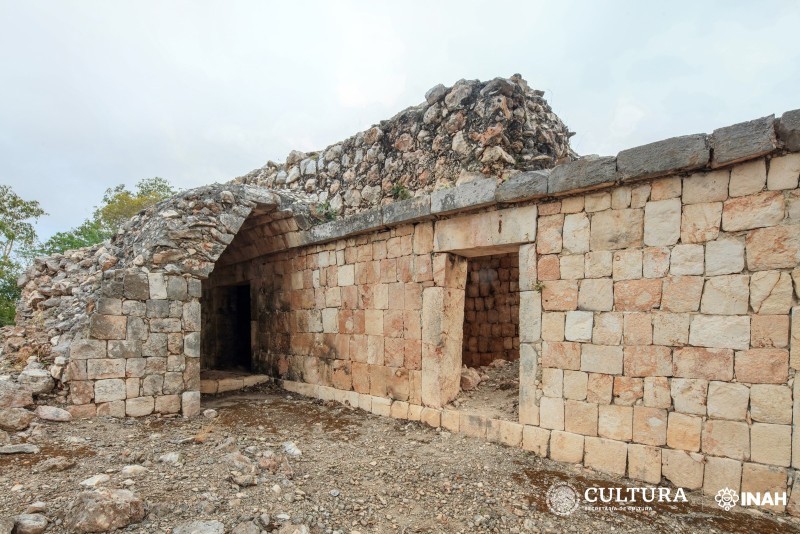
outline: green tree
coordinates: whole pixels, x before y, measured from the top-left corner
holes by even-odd
[[[124,185],[119,185],[114,188],[107,189],[104,196],[102,205],[94,210],[94,219],[108,236],[113,235],[122,224],[142,210],[173,195],[177,192],[165,179],[158,177],[144,179],[137,183],[135,193],[128,191]]]
[[[0,185],[0,326],[13,324],[14,320],[16,302],[19,298],[20,292],[16,282],[22,270],[20,260],[26,257],[27,251],[31,249],[36,242],[36,233],[33,223],[45,213],[37,201],[27,201],[18,196],[9,186]]]
[[[112,236],[122,224],[142,210],[173,195],[177,192],[165,179],[158,177],[140,180],[134,192],[129,191],[123,184],[106,190],[101,205],[95,208],[92,218],[87,220],[79,226],[71,230],[57,233],[35,249],[36,255],[48,255],[97,244]]]

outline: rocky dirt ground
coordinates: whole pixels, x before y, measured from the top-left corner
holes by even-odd
[[[462,390],[451,404],[454,409],[500,419],[518,421],[519,377],[519,360],[511,362],[499,358],[489,365],[476,368],[462,368]],[[475,386],[475,376],[481,379]]]
[[[617,482],[580,468],[560,465],[519,450],[429,428],[419,423],[382,418],[337,404],[326,404],[262,386],[255,390],[203,399],[218,416],[191,419],[153,417],[122,420],[106,418],[58,423],[40,423],[11,441],[35,443],[41,450],[36,454],[0,455],[0,532],[3,518],[38,510],[50,520],[47,532],[68,532],[72,503],[92,476],[97,488],[126,488],[143,500],[145,518],[124,528],[123,532],[223,532],[249,533],[270,532],[354,533],[469,532],[799,532],[800,522],[757,512],[725,512],[698,494],[688,494],[689,503],[659,506],[652,512],[600,512],[579,510],[565,518],[549,512],[544,497],[550,484],[565,480],[580,490],[588,485],[619,486]],[[175,528],[195,520],[220,521],[201,530]]]

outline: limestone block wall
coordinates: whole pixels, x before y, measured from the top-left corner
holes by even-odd
[[[229,266],[220,265],[207,282],[212,286],[250,282],[256,316],[253,355],[254,369],[277,377],[417,403],[421,402],[421,313],[423,288],[434,285],[431,259],[433,224],[427,223],[400,225],[390,230],[336,241],[327,244],[301,248],[292,251]]]
[[[496,359],[511,361],[519,359],[519,281],[518,252],[510,254],[471,258],[468,262],[468,271],[465,292],[465,317],[463,331],[463,347],[462,364],[472,367],[486,366]]]
[[[537,439],[549,439],[549,456],[557,460],[583,463],[597,469],[656,484],[664,477],[678,486],[714,493],[722,487],[754,491],[785,491],[791,467],[799,465],[797,451],[792,462],[793,378],[798,350],[790,362],[790,323],[797,314],[797,290],[800,256],[800,218],[797,183],[800,172],[800,155],[792,154],[767,160],[761,158],[717,171],[665,177],[648,183],[566,198],[539,206],[538,237],[526,260],[541,283],[541,315],[522,323],[523,332],[541,331],[541,342],[523,346],[523,356],[541,379],[540,388],[530,380],[523,382],[525,405],[520,407],[522,423],[536,426]]]
[[[193,393],[199,389],[200,355],[200,279],[188,276],[141,272],[137,270],[107,270],[95,313],[91,315],[86,339],[72,341],[63,379],[69,386],[70,410],[77,416],[109,415],[118,417],[147,415],[154,412],[166,414],[193,410],[189,405],[199,404],[199,394]]]
[[[654,484],[665,481],[712,495],[724,487],[751,492],[790,491],[800,462],[800,440],[791,425],[800,414],[799,392],[795,374],[800,361],[800,295],[800,153],[779,153],[730,165],[627,182],[561,197],[486,208],[476,213],[457,213],[434,222],[431,248],[420,249],[415,262],[431,256],[432,279],[407,281],[422,288],[422,359],[419,396],[411,370],[410,395],[386,387],[382,369],[368,363],[379,355],[350,344],[352,380],[320,379],[313,356],[303,361],[310,374],[286,373],[285,388],[301,393],[346,402],[383,415],[424,421],[431,425],[528,449],[539,455]],[[453,409],[447,405],[457,391],[456,377],[463,347],[461,328],[470,260],[512,250],[518,253],[520,367],[519,421],[503,421]],[[345,266],[369,242],[391,235],[391,231],[340,241],[329,247]],[[800,512],[800,492],[795,491],[788,509],[793,513]],[[358,369],[353,360],[367,355],[367,366]],[[413,249],[416,230],[399,229],[410,237]],[[306,310],[315,309],[309,292]],[[314,283],[313,270],[303,277]],[[780,512],[786,508],[779,504],[770,509]]]

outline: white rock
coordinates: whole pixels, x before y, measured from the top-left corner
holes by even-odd
[[[158,459],[159,462],[174,465],[180,464],[182,459],[180,452],[169,452],[171,453],[162,454]]]
[[[581,341],[586,342],[591,341],[594,314],[590,311],[571,311],[566,313],[565,328],[565,338],[569,341]]]
[[[689,343],[694,346],[714,348],[729,348],[739,350],[748,350],[750,341],[750,318],[746,316],[732,316],[698,315],[693,317],[690,327]]]
[[[99,474],[91,477],[80,482],[81,486],[93,488],[102,485],[110,480],[110,476],[106,474]]]
[[[644,230],[644,244],[651,246],[667,246],[676,244],[680,238],[681,216],[681,200],[677,198],[665,200],[648,202],[645,207]]]
[[[15,527],[13,532],[16,534],[39,534],[44,533],[48,526],[48,520],[43,514],[26,514],[28,513],[16,516],[15,521]]]
[[[148,469],[142,466],[137,464],[129,465],[123,467],[120,471],[121,475],[129,477],[132,476],[138,476],[148,472]]]
[[[224,524],[216,520],[212,521],[193,521],[180,524],[175,527],[172,532],[174,534],[224,534]]]
[[[719,275],[739,273],[744,269],[745,261],[744,251],[745,247],[744,240],[732,237],[715,240],[707,243],[706,246],[705,262],[706,260],[705,273],[708,276],[715,276]]]
[[[33,369],[27,368],[21,372],[17,380],[20,385],[31,391],[32,394],[37,395],[50,392],[54,387],[54,381],[49,372],[49,371],[42,369]]]
[[[49,406],[38,406],[35,412],[37,417],[44,420],[58,422],[68,422],[72,420],[72,416],[70,412],[60,408]]]
[[[302,455],[301,451],[292,441],[287,441],[282,444],[284,452],[288,455],[292,457],[298,457]]]

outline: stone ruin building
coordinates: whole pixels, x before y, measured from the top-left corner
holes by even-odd
[[[800,415],[800,381],[793,380],[800,363],[800,110],[653,143],[605,157],[578,157],[569,147],[570,132],[538,92],[517,76],[487,82],[463,81],[429,90],[423,103],[317,153],[292,152],[284,163],[267,165],[235,180],[182,192],[136,215],[109,243],[36,260],[23,278],[16,333],[6,341],[6,351],[36,352],[61,389],[74,417],[198,414],[201,397],[270,380],[290,391],[523,448],[536,454],[653,484],[663,481],[713,494],[724,487],[745,491],[789,491],[800,475],[800,434],[791,425]],[[499,360],[513,362],[515,403],[503,413],[456,402],[469,366],[485,370]]]

